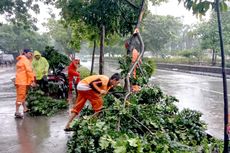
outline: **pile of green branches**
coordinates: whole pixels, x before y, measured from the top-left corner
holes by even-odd
[[[166,95],[157,87],[153,87],[149,88],[143,88],[139,93],[131,95],[128,101],[124,102],[121,97],[119,100],[110,94],[104,97],[104,101],[105,107],[99,117],[85,116],[82,113],[82,117],[73,124],[74,133],[67,143],[68,149],[67,153],[79,153],[83,152],[92,153],[103,153],[107,152],[122,153],[162,152],[175,153],[180,152],[180,153],[203,152],[222,152],[223,150],[221,141],[210,138],[205,134],[206,125],[200,118],[202,114],[197,111],[186,109],[179,111],[175,104],[178,100],[174,97]]]
[[[58,112],[60,110],[65,109],[69,106],[68,105],[66,100],[58,100],[50,97],[46,95],[45,94],[44,92],[38,89],[33,89],[29,91],[27,98],[27,106],[30,111],[29,110],[29,115],[34,116],[51,116]]]

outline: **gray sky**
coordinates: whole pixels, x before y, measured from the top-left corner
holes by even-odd
[[[168,3],[165,3],[160,6],[156,7],[157,6],[150,6],[149,4],[149,8],[153,14],[162,15],[169,15],[177,17],[183,17],[183,23],[191,25],[191,24],[196,23],[201,21],[201,19],[199,19],[195,16],[192,13],[192,11],[186,10],[184,6],[183,7],[183,2],[179,4],[178,1],[179,0],[169,0]],[[202,17],[202,20],[207,20],[209,16],[207,13],[206,17]]]

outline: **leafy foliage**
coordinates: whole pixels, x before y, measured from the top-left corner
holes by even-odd
[[[130,81],[133,83],[138,84],[142,86],[145,84],[147,84],[148,80],[154,72],[156,67],[155,62],[153,60],[145,58],[142,63],[141,66],[142,72],[141,71],[138,67],[136,72],[137,76],[136,78],[133,78],[132,74],[131,77]],[[121,75],[123,78],[127,75],[131,65],[131,57],[129,56],[124,56],[120,58],[119,59],[119,63],[121,71]],[[143,74],[141,73],[143,72]]]
[[[62,64],[66,66],[69,65],[70,61],[70,60],[67,56],[60,53],[58,53],[58,51],[54,49],[54,47],[47,46],[46,48],[43,56],[48,60],[50,67],[54,69],[56,67],[60,64]]]
[[[62,13],[61,14],[65,20],[69,23],[77,22],[81,21],[85,22],[87,26],[90,26],[97,31],[101,31],[99,30],[101,26],[101,25],[105,25],[106,29],[106,35],[114,34],[116,33],[121,35],[125,35],[133,31],[135,25],[138,18],[140,4],[141,4],[142,0],[115,0],[117,1],[111,0],[97,0],[91,1],[69,0],[58,0],[57,6],[62,9]],[[151,1],[153,5],[157,5],[166,0],[151,0]],[[146,4],[148,3],[146,0]],[[81,31],[78,32],[81,33]]]
[[[192,10],[193,12],[193,14],[205,15],[208,10],[211,9],[216,9],[216,1],[201,0],[197,1],[199,0],[178,0],[179,2],[183,2],[185,7],[189,10]],[[220,7],[222,11],[226,11],[228,9],[227,2],[228,1],[230,0],[223,0],[218,3],[220,3]]]
[[[40,13],[40,9],[39,4],[41,2],[46,5],[49,4],[54,4],[55,0],[1,0],[0,5],[0,14],[5,15],[5,19],[18,26],[24,26],[25,29],[33,29],[35,30],[39,29],[35,26],[35,24],[38,20],[37,18],[32,15],[34,14],[38,14]],[[52,17],[52,14],[51,15]]]
[[[100,35],[100,48],[99,69],[99,73],[103,75],[104,69],[104,43],[105,37],[111,36],[114,34],[125,35],[131,32],[134,28],[135,22],[138,18],[139,10],[138,8],[133,9],[133,6],[130,6],[130,3],[127,3],[127,1],[119,0],[113,1],[115,0],[95,0],[91,1],[71,0],[59,0],[57,4],[61,8],[62,12],[62,16],[65,21],[70,24],[73,23],[77,23],[81,20],[89,29],[93,29],[95,31],[99,32],[98,35]],[[134,0],[133,3],[140,5],[141,0]],[[85,33],[80,31],[84,28],[79,28],[79,33]]]
[[[59,0],[59,5],[62,9],[62,15],[68,22],[71,20],[77,21],[80,20],[84,21],[87,25],[90,25],[96,29],[100,29],[101,25],[105,25],[107,34],[111,33],[115,33],[119,31],[121,32],[119,33],[128,33],[133,29],[132,26],[134,22],[132,21],[137,19],[138,10],[136,10],[136,13],[126,2],[122,1],[103,0],[89,1],[75,1],[71,0],[69,1],[63,0]]]
[[[107,95],[104,99],[106,108],[102,112],[98,119],[91,117],[87,117],[82,114],[83,118],[76,121],[73,127],[75,131],[72,137],[68,142],[68,153],[85,152],[89,153],[94,152],[100,153],[105,152],[123,153],[124,152],[131,153],[135,152],[139,153],[144,152],[180,152],[184,153],[195,152],[211,152],[216,149],[220,152],[222,152],[221,142],[213,139],[209,140],[205,133],[206,126],[205,123],[200,120],[201,113],[193,110],[185,109],[180,112],[174,103],[177,101],[174,97],[164,95],[158,87],[151,88],[142,88],[141,92],[136,95],[134,95],[136,100],[129,100],[129,107],[123,108],[123,102],[115,98],[111,95]]]
[[[41,35],[34,31],[33,30],[25,29],[21,26],[16,26],[12,24],[2,24],[4,25],[0,26],[0,45],[3,50],[9,52],[18,52],[22,49],[26,47],[28,48],[32,48],[36,50],[40,50],[41,51],[45,49],[45,46],[49,45],[49,41],[48,37],[45,36],[47,35]]]
[[[206,49],[212,51],[212,65],[216,65],[217,61],[217,55],[220,55],[220,47],[218,27],[217,21],[217,17],[215,12],[212,12],[211,17],[210,15],[210,20],[197,25],[197,27],[193,30],[193,34],[197,39],[200,43],[199,44],[201,49],[205,50]],[[223,39],[224,47],[226,50],[226,54],[230,55],[229,54],[229,50],[230,36],[229,32],[230,28],[230,11],[226,11],[221,14],[222,20],[222,34],[224,35]]]
[[[30,109],[29,114],[32,116],[39,116],[43,115],[46,116],[50,116],[56,113],[60,110],[62,109],[66,109],[68,105],[66,100],[57,100],[50,97],[46,96],[44,92],[40,90],[34,89],[35,90],[30,90],[28,94],[27,99],[28,105],[26,106]]]
[[[80,37],[77,37],[79,38],[75,40],[76,45],[71,45],[71,41],[73,38],[73,29],[75,29],[79,27],[74,27],[78,24],[73,24],[75,25],[71,27],[67,25],[66,27],[64,21],[52,19],[49,19],[47,23],[44,25],[50,30],[47,32],[47,36],[48,35],[54,40],[55,48],[56,49],[60,51],[64,52],[67,54],[78,52],[76,51],[80,49]]]
[[[179,19],[172,16],[161,16],[148,14],[146,18],[144,19],[143,24],[143,39],[147,50],[149,50],[153,51],[156,55],[160,53],[162,50],[166,48],[168,43],[175,42],[180,36],[182,25],[181,21]]]
[[[81,66],[78,68],[78,70],[80,73],[80,74],[81,79],[85,79],[83,78],[90,76],[90,72],[88,68]]]

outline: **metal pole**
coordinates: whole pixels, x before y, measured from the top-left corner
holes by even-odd
[[[224,153],[228,153],[228,142],[229,144],[228,139],[227,129],[228,121],[228,102],[227,89],[227,85],[225,69],[225,60],[224,47],[223,42],[222,29],[220,13],[220,7],[219,2],[220,4],[219,0],[216,0],[216,7],[218,23],[219,36],[220,40],[221,57],[222,61],[222,69],[223,85],[224,101]]]
[[[141,45],[141,49],[140,53],[141,52],[136,61],[131,67],[125,79],[126,81],[125,89],[128,90],[128,93],[126,97],[131,93],[130,85],[130,81],[129,79],[135,67],[141,58],[144,53],[144,43],[141,36],[139,32],[137,33],[137,37]],[[135,25],[135,29],[140,27],[140,23],[141,23],[144,12],[144,8],[145,0],[142,0],[142,2],[140,8],[139,14],[136,26]],[[131,38],[133,39],[135,37]],[[126,100],[127,98],[125,98],[125,99]],[[134,40],[130,40],[132,41]]]

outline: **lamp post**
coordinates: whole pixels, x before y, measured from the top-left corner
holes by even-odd
[[[226,75],[225,68],[225,60],[224,47],[223,43],[222,28],[221,22],[220,9],[220,4],[219,0],[216,0],[216,8],[218,24],[218,28],[220,41],[221,57],[222,63],[222,70],[223,86],[224,103],[224,153],[228,153],[228,143],[229,145],[228,138],[227,130],[228,120],[228,104],[227,87]]]

